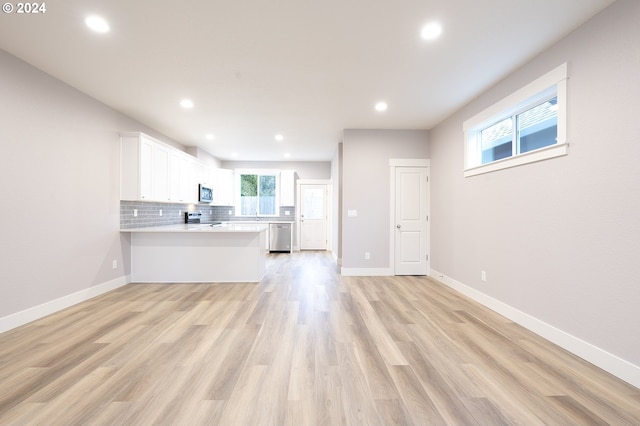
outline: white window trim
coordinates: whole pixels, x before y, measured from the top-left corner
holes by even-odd
[[[498,102],[467,120],[463,123],[464,139],[464,158],[465,164],[464,177],[468,177],[561,156],[568,154],[568,143],[566,135],[567,111],[567,62],[544,75]],[[538,96],[543,97],[548,95],[548,91],[555,87],[558,107],[557,126],[557,140],[556,144],[525,153],[477,166],[469,166],[471,155],[470,139],[475,138],[480,129],[492,124],[500,117],[506,117],[519,108],[522,103],[534,100]]]

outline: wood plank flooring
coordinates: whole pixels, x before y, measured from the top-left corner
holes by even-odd
[[[156,424],[177,425],[511,425],[640,424],[640,391],[426,277],[341,277],[328,253],[305,252],[269,256],[266,276],[260,283],[132,284],[0,335],[0,424],[59,425],[93,424],[136,425]]]

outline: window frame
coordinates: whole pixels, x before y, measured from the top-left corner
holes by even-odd
[[[463,122],[464,142],[464,177],[469,177],[566,155],[568,154],[568,143],[566,135],[567,100],[567,64],[565,63],[544,75],[476,115]],[[527,110],[553,97],[557,97],[557,139],[555,144],[550,145],[523,153],[518,153],[509,157],[482,164],[480,137],[481,131],[505,119]]]
[[[236,169],[234,173],[235,177],[236,196],[235,197],[235,217],[279,217],[280,203],[280,171],[273,169]],[[275,205],[273,214],[267,214],[257,211],[253,214],[242,214],[242,202],[241,187],[242,175],[256,175],[259,183],[261,176],[275,176]],[[257,198],[259,199],[259,185]],[[260,204],[258,200],[258,211]]]

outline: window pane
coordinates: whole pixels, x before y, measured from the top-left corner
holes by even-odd
[[[557,143],[557,98],[553,98],[522,113],[517,118],[518,123],[519,145],[519,153],[523,153],[551,145]]]
[[[257,187],[257,175],[241,175],[241,196],[258,196]]]
[[[275,196],[276,178],[272,174],[267,176],[260,176],[260,196]]]
[[[511,117],[509,117],[481,131],[482,164],[484,164],[504,158],[509,157],[513,154],[512,142],[513,138],[513,121]]]
[[[256,215],[258,212],[258,175],[241,175],[241,190],[240,203],[241,201],[240,212],[241,215]]]
[[[276,177],[273,175],[267,175],[265,176],[260,176],[259,179],[260,184],[259,185],[260,196],[259,197],[260,204],[259,211],[260,214],[269,215],[276,215]]]
[[[302,193],[302,208],[301,212],[303,217],[306,219],[320,219],[324,218],[324,188],[314,188],[306,188]]]

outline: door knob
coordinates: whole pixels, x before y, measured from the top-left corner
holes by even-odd
[[[398,229],[402,228],[401,227],[400,223],[399,225],[398,223],[396,227],[398,228],[396,229]]]

